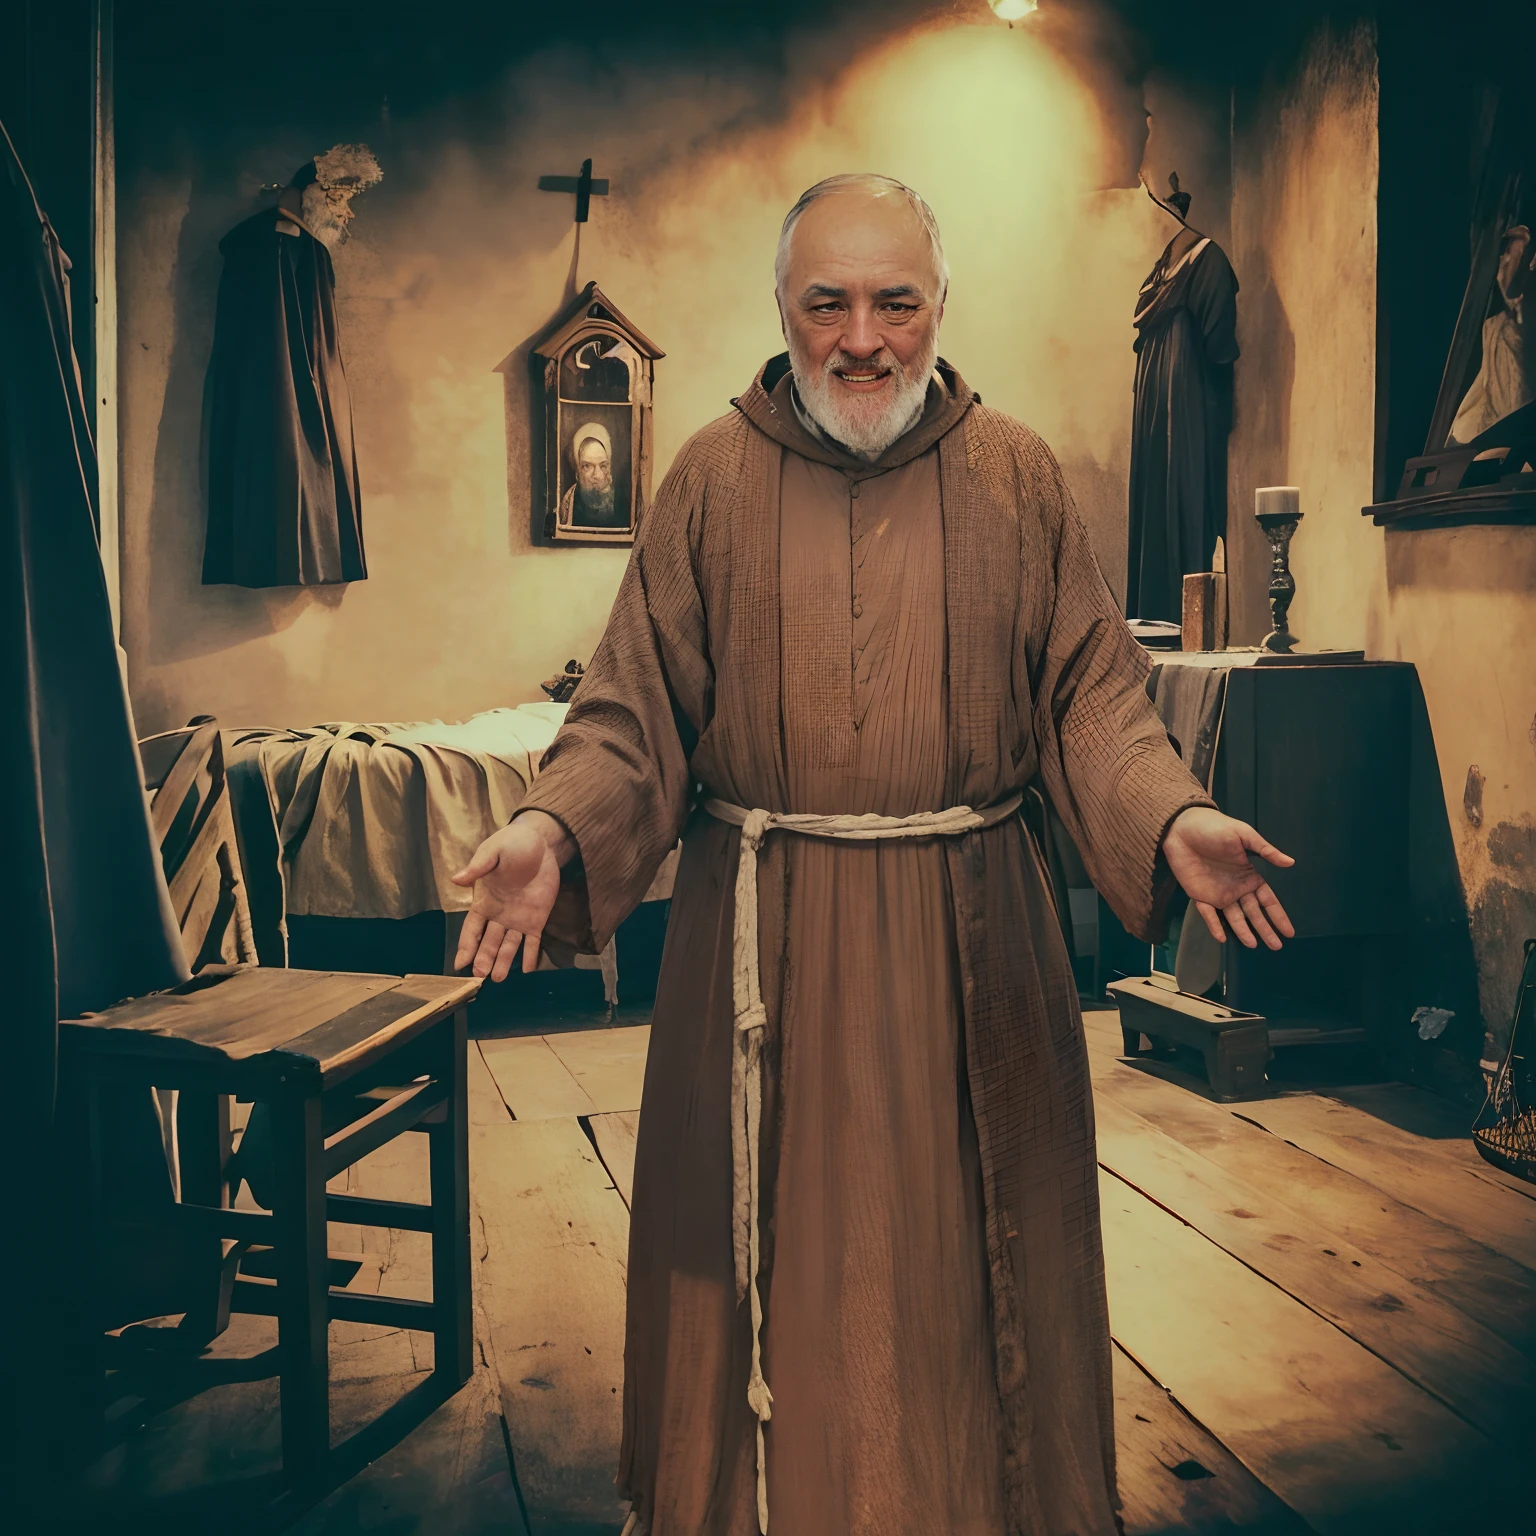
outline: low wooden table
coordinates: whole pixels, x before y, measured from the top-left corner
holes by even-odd
[[[90,1107],[92,1188],[86,1192],[86,1253],[101,1251],[91,1239],[111,1217],[100,1197],[101,1146],[94,1107],[104,1083],[180,1090],[207,1117],[210,1134],[183,1146],[181,1199],[169,1209],[172,1222],[217,1241],[210,1284],[217,1333],[231,1310],[277,1316],[284,1474],[293,1483],[307,1482],[322,1468],[330,1450],[327,1323],[334,1318],[431,1331],[435,1340],[434,1375],[453,1389],[470,1379],[473,1341],[469,1217],[465,1006],[480,988],[478,979],[424,975],[390,976],[236,967],[204,972],[182,987],[61,1024],[61,1041]],[[349,1292],[330,1285],[327,1221],[428,1232],[432,1239],[432,1301]],[[394,1137],[412,1129],[429,1136],[431,1197],[428,1205],[327,1193],[327,1181]],[[226,1170],[216,1149],[227,1133],[230,1096],[269,1107],[274,1168],[272,1212],[231,1210]],[[253,1243],[272,1247],[276,1280],[240,1277],[239,1260]]]

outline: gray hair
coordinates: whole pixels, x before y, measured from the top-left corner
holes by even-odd
[[[893,178],[872,173],[849,173],[828,177],[804,191],[784,219],[775,257],[775,287],[782,296],[788,268],[790,244],[793,232],[801,217],[812,204],[828,194],[848,190],[863,190],[877,195],[897,193],[904,197],[922,225],[930,241],[939,277],[941,303],[946,293],[949,280],[949,269],[937,220],[927,202],[913,189]]]

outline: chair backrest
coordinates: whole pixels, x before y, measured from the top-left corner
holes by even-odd
[[[224,767],[221,738],[215,720],[200,716],[184,728],[152,737],[140,743],[147,789],[151,792],[151,818],[189,966],[196,972],[213,963],[258,963]]]

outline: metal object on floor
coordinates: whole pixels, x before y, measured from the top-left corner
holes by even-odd
[[[1487,1099],[1476,1120],[1472,1134],[1476,1148],[1485,1161],[1521,1179],[1536,1183],[1536,1064],[1536,1050],[1530,1037],[1536,1030],[1536,938],[1525,942],[1525,960],[1508,1046],[1500,1068],[1490,1084]]]

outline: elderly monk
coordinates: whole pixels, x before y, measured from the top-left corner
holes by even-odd
[[[776,289],[788,353],[769,362],[737,402],[684,445],[645,519],[601,645],[519,816],[484,843],[459,879],[476,887],[458,960],[496,978],[536,964],[541,934],[601,948],[681,834],[682,852],[654,1015],[634,1178],[620,1487],[648,1536],[748,1536],[767,1527],[790,1536],[1110,1536],[1116,1529],[1111,1373],[1088,1070],[1075,986],[1039,848],[1019,813],[1021,791],[1040,782],[1108,900],[1132,931],[1151,938],[1178,882],[1217,934],[1275,946],[1293,930],[1249,855],[1290,863],[1250,827],[1221,815],[1176,756],[1144,692],[1149,666],[1110,597],[1052,455],[1031,430],[982,403],[936,352],[947,270],[933,214],[911,190],[881,176],[834,177],[805,193],[784,221]]]

